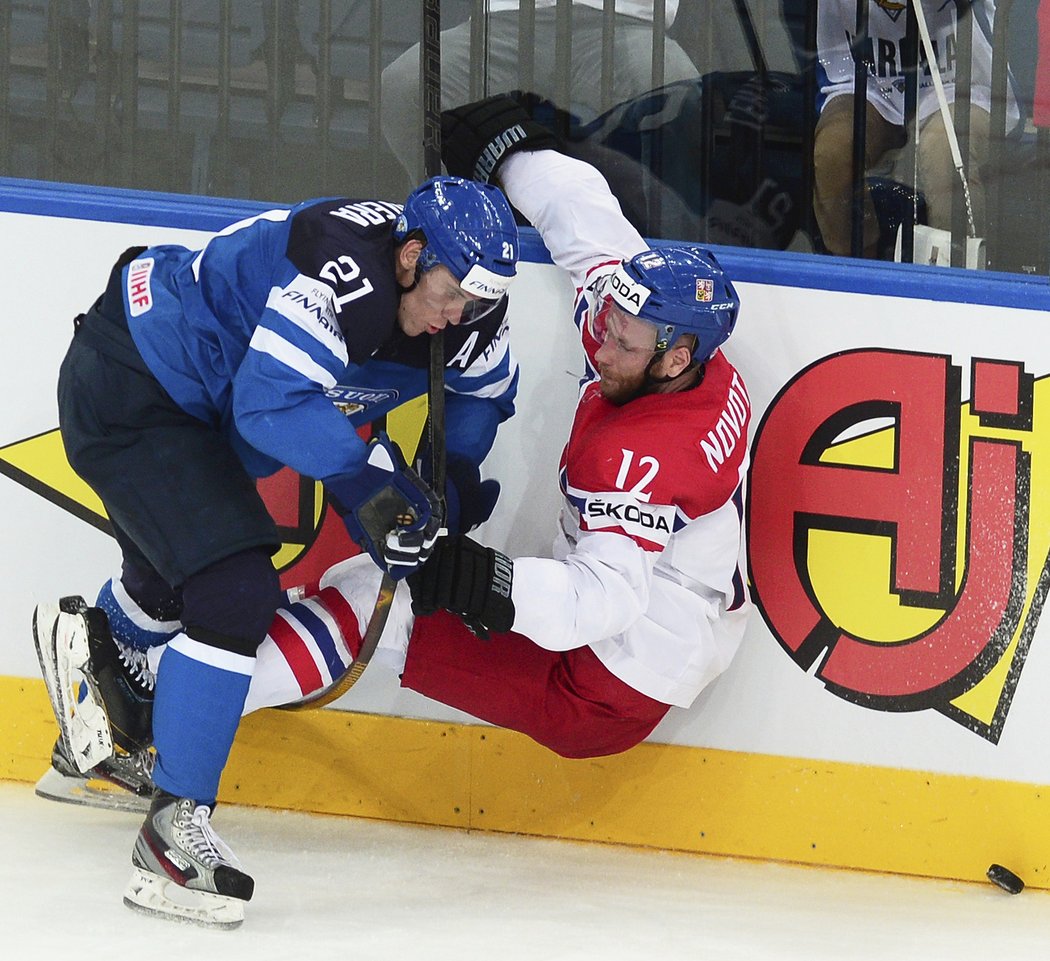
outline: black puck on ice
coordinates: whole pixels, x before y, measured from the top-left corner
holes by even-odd
[[[1008,893],[1015,895],[1020,893],[1024,887],[1024,882],[1013,872],[1001,865],[993,863],[988,868],[986,874],[990,881]]]

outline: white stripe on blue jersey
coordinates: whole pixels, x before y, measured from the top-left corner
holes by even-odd
[[[266,327],[260,326],[255,329],[249,345],[250,349],[269,355],[285,366],[299,373],[311,381],[327,388],[334,387],[337,382],[336,377],[317,363],[304,351],[294,345],[274,331]]]
[[[299,274],[283,288],[275,286],[271,288],[266,307],[293,323],[334,356],[341,366],[347,366],[348,356],[345,341],[339,330],[335,316],[334,295],[332,288],[320,281]]]

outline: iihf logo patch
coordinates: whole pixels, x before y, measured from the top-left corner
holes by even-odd
[[[152,257],[133,261],[129,266],[126,281],[129,311],[130,317],[137,317],[151,310],[153,303],[150,285],[150,277],[155,264]]]
[[[709,302],[713,300],[714,287],[712,279],[706,278],[698,278],[696,281],[696,300],[700,302]]]

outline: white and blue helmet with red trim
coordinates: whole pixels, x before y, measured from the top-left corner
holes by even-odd
[[[518,230],[509,204],[501,191],[493,186],[450,176],[438,176],[427,180],[410,194],[394,229],[395,238],[400,242],[408,239],[416,230],[424,234],[425,244],[419,256],[418,267],[424,273],[440,264],[449,269],[466,292],[494,304],[501,300],[515,275],[519,249]]]
[[[622,263],[609,278],[606,293],[621,309],[657,327],[656,351],[663,351],[672,346],[682,334],[692,334],[697,342],[692,355],[695,362],[704,362],[726,341],[734,329],[740,304],[736,291],[713,255],[705,249],[694,245],[669,245],[643,252]]]

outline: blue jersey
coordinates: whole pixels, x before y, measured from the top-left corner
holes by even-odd
[[[390,202],[328,199],[267,212],[225,228],[197,252],[176,246],[151,247],[123,270],[124,301],[131,335],[147,366],[176,403],[189,413],[224,432],[252,476],[262,477],[286,466],[315,479],[356,472],[364,463],[365,447],[355,429],[427,390],[428,336],[407,338],[395,323],[400,292],[396,281],[393,224],[402,208]],[[474,325],[449,327],[446,332],[447,449],[478,464],[490,449],[498,424],[512,414],[518,371],[509,349],[504,309]]]

